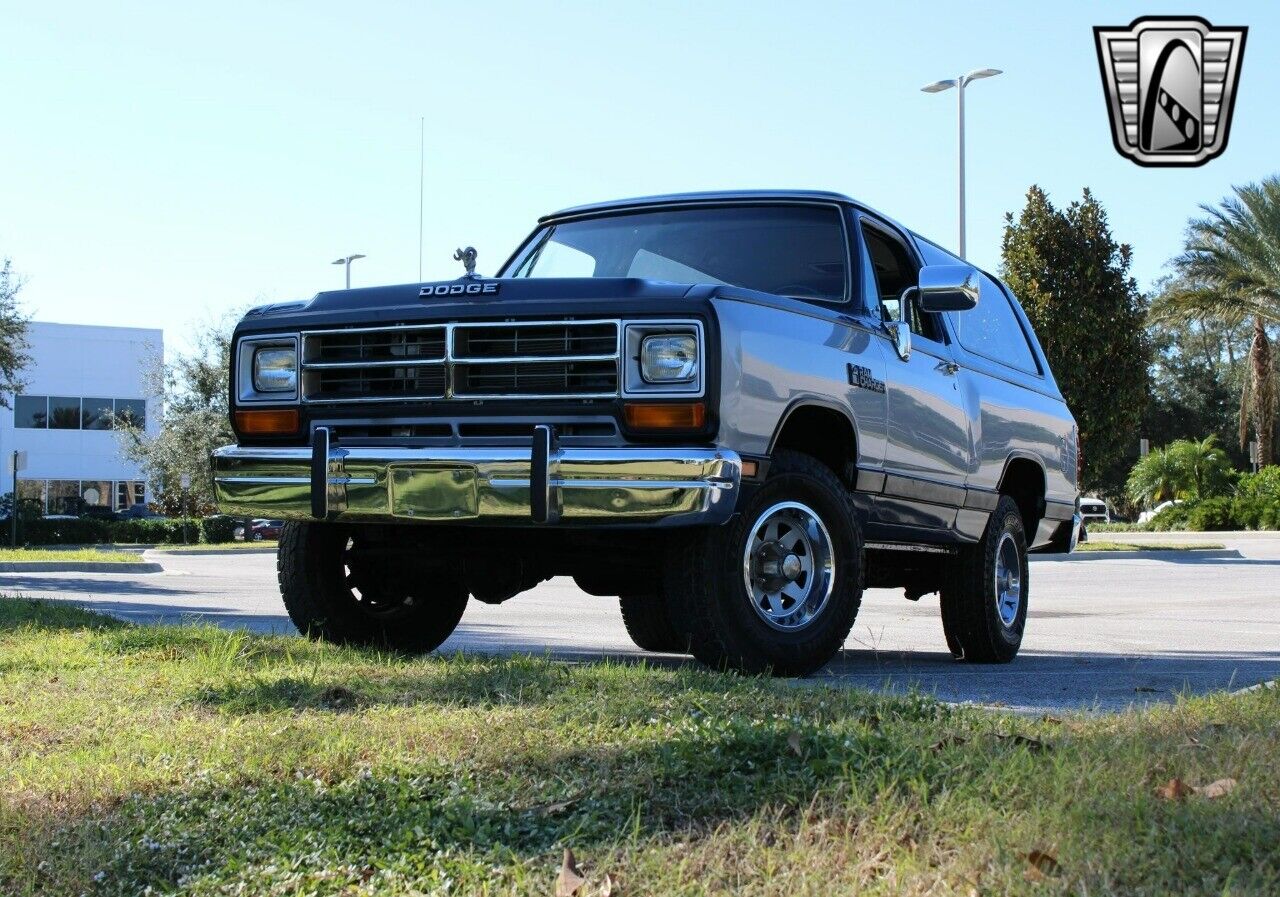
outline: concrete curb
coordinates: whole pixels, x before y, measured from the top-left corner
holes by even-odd
[[[130,574],[163,572],[162,564],[146,562],[66,562],[46,561],[0,562],[0,573],[47,572],[57,573],[80,572]]]
[[[1276,680],[1269,680],[1236,690],[1232,694],[1242,694],[1265,690],[1275,689],[1280,687],[1280,681]]]

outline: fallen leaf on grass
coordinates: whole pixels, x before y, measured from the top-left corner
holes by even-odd
[[[948,747],[964,745],[967,740],[964,736],[950,735],[930,745],[930,749],[934,752],[939,752]]]
[[[1028,748],[1032,752],[1040,752],[1049,750],[1051,746],[1040,740],[1032,737],[1014,733],[996,733],[997,739]]]
[[[796,755],[802,755],[801,737],[799,733],[794,731],[789,734],[787,741],[788,746]]]
[[[571,849],[566,848],[564,852],[561,869],[557,877],[555,891],[556,897],[575,897],[587,882],[578,869],[574,855]]]
[[[1193,789],[1180,779],[1175,777],[1171,779],[1157,790],[1157,794],[1162,798],[1168,800],[1180,800],[1192,793]]]
[[[600,897],[620,897],[621,891],[616,880],[610,874],[606,873],[599,892]]]
[[[1229,778],[1225,778],[1213,782],[1205,786],[1197,787],[1193,789],[1197,795],[1210,799],[1214,799],[1227,795],[1235,788],[1237,784],[1236,780]]]
[[[578,794],[563,799],[542,804],[531,805],[527,808],[531,812],[538,813],[544,815],[556,815],[565,812],[577,804],[583,798],[584,794]]]
[[[1061,866],[1056,857],[1052,852],[1038,849],[1034,849],[1025,855],[1028,866],[1023,875],[1030,881],[1041,881],[1050,876],[1055,876],[1061,872]]]
[[[1214,799],[1222,797],[1230,793],[1238,784],[1236,780],[1231,778],[1220,779],[1203,786],[1193,786],[1176,777],[1157,790],[1158,795],[1167,800],[1180,800],[1193,794],[1208,799]]]

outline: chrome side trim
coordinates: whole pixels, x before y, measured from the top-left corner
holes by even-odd
[[[881,550],[907,552],[935,554],[953,554],[956,549],[945,546],[920,543],[876,542],[866,542],[863,547],[868,550]]]

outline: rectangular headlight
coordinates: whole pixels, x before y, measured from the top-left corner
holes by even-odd
[[[274,346],[257,349],[253,356],[253,388],[259,392],[268,393],[294,392],[297,386],[297,351],[295,347]]]
[[[698,369],[698,340],[695,334],[680,334],[676,335],[651,335],[642,340],[640,352],[640,370],[642,378],[649,383],[689,383],[696,377]]]

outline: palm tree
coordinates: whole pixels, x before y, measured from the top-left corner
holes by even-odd
[[[1201,440],[1177,440],[1167,448],[1167,453],[1180,473],[1183,490],[1187,497],[1200,499],[1226,494],[1231,486],[1233,470],[1231,462],[1226,454],[1217,444],[1217,435],[1211,434]]]
[[[1233,326],[1252,319],[1253,335],[1249,352],[1249,371],[1243,382],[1240,415],[1241,449],[1247,442],[1250,423],[1255,433],[1260,467],[1272,463],[1277,389],[1268,324],[1280,324],[1280,175],[1273,175],[1257,184],[1235,187],[1235,195],[1224,199],[1217,207],[1201,206],[1206,215],[1189,223],[1184,252],[1173,261],[1181,278],[1153,302],[1152,316],[1155,320],[1174,322],[1213,318]]]
[[[1127,491],[1134,500],[1149,507],[1178,498],[1185,493],[1185,470],[1171,451],[1165,448],[1156,448],[1139,460],[1130,473],[1126,486]]]

